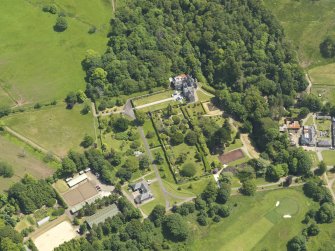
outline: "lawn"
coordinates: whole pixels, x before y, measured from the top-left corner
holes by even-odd
[[[316,1],[306,0],[295,1],[291,0],[264,0],[265,6],[269,8],[281,23],[288,38],[292,43],[298,55],[300,63],[304,67],[309,67],[317,65],[329,63],[329,60],[322,59],[319,49],[319,45],[327,35],[335,36],[335,24],[333,20],[335,12],[335,1],[331,0]]]
[[[331,128],[331,120],[316,120],[317,128],[320,131],[329,131],[330,134]]]
[[[161,178],[169,182],[175,183],[173,176],[173,174],[171,172],[167,162],[165,158],[163,149],[160,147],[158,148],[152,149],[151,151],[154,157],[155,155],[155,153],[159,152],[160,154],[164,159],[163,163],[161,165],[157,165],[157,166],[159,170]]]
[[[316,166],[320,163],[319,162],[317,155],[315,151],[307,151],[307,153],[310,157],[312,159],[313,167],[318,167]]]
[[[25,147],[21,147],[17,145],[10,141],[6,136],[0,135],[0,148],[1,150],[0,161],[4,161],[8,163],[13,167],[14,171],[14,176],[10,178],[6,178],[0,177],[0,191],[3,191],[7,189],[14,183],[20,180],[25,174],[29,174],[39,179],[48,177],[53,174],[54,170],[45,163],[38,159],[36,159],[34,155],[28,151],[26,151]]]
[[[312,114],[311,116],[310,114],[304,125],[306,126],[310,126],[314,125],[314,122]]]
[[[175,105],[181,104],[180,101],[178,101],[172,100],[174,101],[169,101],[153,105],[146,107],[140,109],[140,111],[144,112],[155,111],[167,108],[170,105],[174,106]]]
[[[0,81],[0,106],[9,106],[14,105],[14,102],[6,92],[4,88],[3,90],[1,87],[1,79]]]
[[[150,185],[150,189],[154,197],[154,200],[151,201],[140,206],[141,210],[147,215],[149,215],[154,207],[159,204],[165,206],[165,199],[163,194],[161,190],[158,182],[155,182]]]
[[[213,95],[208,95],[202,91],[201,90],[197,90],[198,101],[203,102],[210,101],[213,97]]]
[[[173,90],[169,90],[162,92],[145,97],[133,100],[134,105],[137,106],[148,104],[153,102],[158,101],[169,98],[171,98],[172,93],[173,95]]]
[[[327,164],[325,165],[329,165],[334,166],[335,164],[335,151],[331,150],[324,150],[326,151],[322,151],[322,155],[325,163]]]
[[[60,193],[64,193],[68,191],[69,189],[69,188],[65,181],[61,179],[60,179],[56,181],[53,185],[56,190]]]
[[[62,100],[70,90],[85,89],[84,72],[81,67],[81,63],[88,49],[93,49],[101,53],[105,50],[109,20],[112,15],[112,8],[108,1],[96,0],[84,0],[80,1],[70,0],[59,0],[55,1],[68,15],[68,29],[63,32],[54,32],[53,27],[57,16],[42,11],[43,4],[35,4],[39,2],[48,2],[37,0],[28,1],[20,0],[2,1],[0,12],[0,21],[2,25],[0,32],[0,37],[7,38],[0,41],[0,85],[18,102],[24,104],[33,104],[37,102],[49,102],[55,99]],[[1,89],[0,94],[1,103],[14,104],[8,97],[2,99],[5,95]],[[91,24],[97,25],[98,30],[95,34],[87,34]]]
[[[236,143],[232,143],[227,147],[225,148],[225,152],[228,152],[242,147],[243,145],[241,140],[240,139],[236,139],[235,142]]]
[[[48,150],[60,156],[65,156],[70,149],[81,150],[80,144],[85,134],[92,135],[95,139],[94,119],[90,112],[88,115],[81,115],[80,112],[83,107],[82,105],[77,105],[71,110],[65,109],[65,104],[62,103],[55,106],[44,107],[39,110],[28,111],[24,113],[20,113],[9,116],[4,119],[6,125],[15,131]]]
[[[147,135],[149,131],[153,136],[149,138],[147,136],[147,139],[148,143],[151,148],[155,147],[160,146],[160,144],[159,140],[155,131],[152,123],[150,119],[146,119],[144,125],[143,124],[143,128],[145,135]]]
[[[237,204],[230,216],[219,223],[213,223],[206,227],[193,226],[195,229],[193,235],[192,242],[190,240],[191,250],[252,250],[286,250],[286,244],[289,239],[301,232],[303,225],[301,221],[304,217],[305,213],[311,208],[316,206],[316,204],[304,196],[300,190],[292,189],[282,189],[273,191],[257,193],[255,197],[233,196],[230,202],[231,205]],[[284,214],[292,214],[292,219],[283,219]],[[280,205],[275,207],[276,201],[280,201]]]

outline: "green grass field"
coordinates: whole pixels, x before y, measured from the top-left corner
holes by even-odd
[[[335,64],[327,64],[329,65],[319,66],[314,68],[309,71],[309,74],[313,83],[312,90],[313,93],[317,95],[321,95],[321,97],[324,101],[328,101],[334,104],[335,104],[335,74],[334,70],[335,68]]]
[[[318,167],[316,166],[320,163],[319,162],[316,152],[312,151],[307,151],[308,155],[311,157],[313,165],[313,167]]]
[[[307,250],[335,250],[334,235],[335,237],[335,229],[334,224],[320,224],[320,234],[315,237],[311,237],[308,241],[307,246]]]
[[[319,49],[319,45],[327,35],[335,36],[335,24],[333,20],[335,12],[335,1],[331,0],[314,1],[308,0],[301,0],[297,1],[291,0],[264,0],[265,6],[268,7],[279,20],[284,28],[287,37],[292,43],[298,54],[299,60],[303,67],[309,67],[317,65],[330,63],[330,61],[322,58]]]
[[[60,33],[52,30],[57,16],[42,11],[43,4],[35,4],[48,1],[33,0],[29,1],[19,0],[3,1],[0,10],[0,21],[2,25],[0,32],[0,37],[7,38],[0,41],[0,84],[17,102],[25,104],[40,102],[49,102],[55,99],[62,100],[70,90],[85,89],[84,72],[81,67],[81,62],[85,55],[86,50],[93,49],[102,53],[107,43],[108,22],[112,15],[112,8],[108,1],[98,0],[85,0],[81,1],[67,0],[60,0],[54,1],[72,17],[67,17],[68,23],[68,29]],[[13,101],[0,88],[0,104],[14,105]],[[87,34],[92,23],[101,29],[94,34]]]
[[[191,226],[195,229],[193,236],[191,250],[232,250],[236,251],[257,250],[286,250],[286,242],[302,230],[303,226],[301,222],[306,212],[311,208],[316,207],[316,204],[304,196],[300,190],[292,189],[282,189],[267,192],[258,192],[255,197],[233,196],[230,203],[231,204],[237,203],[230,216],[219,223],[215,223],[211,224],[207,227]],[[290,214],[292,218],[287,220],[282,217],[286,214]],[[280,201],[280,205],[275,207],[276,201]]]
[[[0,148],[1,150],[0,161],[4,161],[8,163],[13,167],[14,171],[14,176],[10,178],[6,178],[0,177],[0,191],[3,191],[7,189],[14,183],[20,180],[25,174],[29,174],[37,178],[45,178],[51,176],[54,170],[46,164],[40,160],[36,159],[35,156],[28,151],[23,147],[18,146],[12,142],[6,137],[4,135],[0,135]],[[20,156],[24,155],[24,157]]]
[[[133,100],[133,102],[135,106],[139,106],[147,104],[158,101],[165,99],[170,98],[174,91],[172,90],[168,90],[163,92],[162,92],[145,97]]]
[[[60,105],[46,107],[39,110],[28,111],[24,113],[20,113],[9,116],[4,119],[3,120],[6,125],[18,133],[24,136],[48,150],[60,156],[65,156],[70,149],[81,150],[80,144],[85,134],[92,135],[95,139],[94,121],[93,117],[90,113],[86,115],[81,115],[80,112],[82,105],[77,105],[71,110],[65,109],[65,104],[58,104]]]
[[[150,119],[146,119],[144,125],[143,124],[143,129],[146,136],[149,133],[147,132],[153,133],[153,137],[149,138],[147,138],[148,143],[151,148],[154,147],[160,146],[160,142],[159,142],[158,138],[151,121]]]
[[[334,166],[335,164],[335,151],[331,150],[324,150],[326,151],[322,151],[322,155],[325,163],[327,164],[325,165],[330,165]]]
[[[197,90],[198,101],[203,102],[210,101],[213,96],[208,95],[205,93],[199,90]]]

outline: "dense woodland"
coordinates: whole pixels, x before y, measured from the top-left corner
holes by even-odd
[[[201,81],[221,90],[229,90],[237,93],[241,93],[253,86],[264,95],[273,96],[282,101],[282,95],[291,96],[296,92],[304,90],[307,85],[291,51],[284,41],[283,30],[276,20],[262,5],[259,0],[216,0],[208,1],[190,0],[138,1],[128,0],[118,10],[115,17],[111,21],[110,39],[106,53],[101,56],[93,51],[88,51],[87,55],[83,62],[83,66],[87,73],[87,94],[94,99],[102,95],[113,96],[123,93],[128,94],[152,88],[158,86],[169,86],[168,78],[176,74],[189,73]]]

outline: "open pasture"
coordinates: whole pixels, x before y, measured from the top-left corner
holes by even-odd
[[[297,1],[291,0],[264,0],[265,5],[278,19],[283,27],[287,37],[291,42],[297,52],[300,64],[304,67],[310,67],[329,63],[332,60],[327,60],[322,57],[319,51],[319,46],[320,44],[326,36],[335,36],[335,24],[333,20],[335,7],[335,1],[331,0],[314,1],[308,0],[301,0]]]
[[[16,132],[22,135],[48,150],[60,156],[65,156],[70,149],[81,150],[80,144],[85,134],[95,137],[94,119],[90,112],[88,115],[81,115],[80,112],[83,106],[81,105],[75,105],[72,110],[65,109],[65,104],[62,103],[58,105],[41,109],[39,110],[28,111],[24,113],[20,113],[9,116],[4,119],[5,124]]]
[[[0,11],[0,21],[2,25],[0,32],[0,37],[5,38],[0,41],[0,104],[14,105],[19,104],[33,104],[37,102],[49,102],[55,99],[62,100],[69,91],[75,91],[79,89],[85,90],[84,72],[81,66],[86,50],[93,49],[101,53],[104,51],[107,41],[107,29],[99,29],[93,34],[87,34],[92,23],[98,28],[105,24],[108,28],[108,22],[112,15],[112,6],[101,0],[85,0],[81,1],[67,0],[54,1],[68,16],[68,29],[63,32],[55,32],[53,28],[57,16],[42,11],[43,3],[52,2],[35,0],[30,1],[18,0],[10,1],[2,1]],[[9,93],[16,102],[8,98]],[[4,93],[4,88],[8,94]]]

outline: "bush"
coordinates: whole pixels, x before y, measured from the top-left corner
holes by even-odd
[[[178,145],[182,143],[183,143],[184,139],[184,137],[182,133],[178,132],[177,132],[171,135],[171,143],[174,145]]]
[[[228,217],[230,214],[230,210],[228,206],[224,205],[220,207],[219,207],[218,211],[218,215],[223,218]]]
[[[216,214],[213,218],[213,222],[217,222],[215,223],[220,222],[221,218],[217,215]]]
[[[60,32],[65,31],[68,27],[68,23],[66,19],[67,18],[65,18],[61,16],[57,18],[56,23],[54,26],[54,30],[58,32]]]
[[[85,135],[82,142],[81,141],[81,146],[85,148],[87,148],[91,146],[92,144],[93,146],[94,141],[93,137],[89,136],[90,135]]]
[[[9,106],[0,106],[0,118],[6,116],[10,114],[11,110]]]
[[[59,208],[57,209],[52,212],[52,216],[59,216],[63,214],[64,214],[65,210],[64,208]]]
[[[125,118],[119,117],[121,118],[116,119],[114,123],[113,124],[114,130],[118,132],[123,132],[127,130],[129,126],[129,121]]]
[[[0,176],[2,176],[6,178],[9,178],[13,176],[14,175],[14,171],[12,167],[12,165],[11,167],[8,163],[1,161],[0,162]]]
[[[198,225],[205,226],[207,225],[207,220],[206,216],[202,215],[199,215],[197,218],[197,222],[200,224]]]
[[[189,144],[190,145],[195,145],[197,142],[198,138],[197,134],[193,131],[190,131],[186,134],[185,139],[185,143]]]
[[[34,109],[39,109],[43,106],[39,103],[36,103],[34,106]]]
[[[47,207],[53,207],[55,205],[56,201],[56,199],[52,198],[48,200],[46,204]]]
[[[146,138],[150,139],[154,137],[155,133],[156,132],[150,131],[148,131],[147,135],[146,133]]]
[[[178,125],[179,124],[181,120],[179,116],[172,116],[173,123],[176,125]]]
[[[57,12],[57,6],[53,4],[49,5],[47,5],[43,6],[42,10],[45,12],[51,13],[52,14],[56,14]]]
[[[97,28],[95,26],[91,26],[88,31],[89,34],[92,34],[96,32]]]
[[[313,223],[307,228],[307,232],[308,236],[315,236],[319,234],[320,230],[320,229],[317,224]]]
[[[182,170],[180,172],[181,175],[185,177],[191,177],[195,175],[196,173],[196,168],[194,164],[192,163],[186,163],[185,165],[184,163]]]

